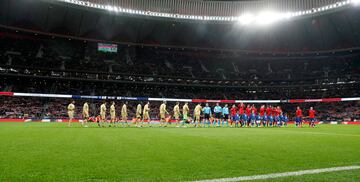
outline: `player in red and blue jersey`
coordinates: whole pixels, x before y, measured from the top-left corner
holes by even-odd
[[[256,123],[256,120],[257,110],[255,106],[253,105],[252,104],[250,111],[251,111],[250,118],[251,125],[253,128]]]
[[[310,127],[314,128],[315,126],[315,115],[316,111],[312,108],[314,107],[310,107],[309,114],[309,119],[310,120],[309,123],[310,121],[309,126]]]
[[[272,112],[272,106],[271,105],[266,108],[267,122],[267,127],[272,126],[273,119]]]
[[[277,120],[278,127],[280,127],[284,124],[282,123],[283,119],[282,110],[280,106],[277,106],[277,110],[276,108],[277,113],[277,117],[278,121]]]
[[[265,128],[266,122],[264,121],[266,121],[265,117],[266,119],[265,109],[265,105],[262,105],[260,108],[259,116],[260,120],[260,126],[262,124]]]
[[[235,126],[238,126],[238,122],[239,122],[236,116],[237,114],[237,109],[235,105],[234,104],[230,110],[231,119],[230,122],[232,128],[233,124],[235,124]]]
[[[273,126],[277,126],[277,123],[279,119],[278,110],[276,106],[273,106],[272,109],[272,115],[274,119],[273,120]]]
[[[238,106],[240,119],[241,125],[242,128],[245,124],[244,118],[245,112],[244,111],[245,107],[244,109],[245,105],[242,103],[241,102]]]
[[[298,105],[296,112],[296,116],[295,120],[297,128],[298,127],[302,127],[302,111]]]
[[[250,125],[250,120],[251,110],[251,106],[249,105],[248,104],[245,110],[246,119],[245,117],[244,122],[245,120],[245,124],[248,128]]]
[[[285,127],[287,127],[289,119],[288,120],[288,115],[285,113],[283,116],[283,122]]]

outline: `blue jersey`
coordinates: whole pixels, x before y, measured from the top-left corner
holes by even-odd
[[[214,109],[214,113],[221,113],[222,111],[222,107],[218,106],[215,106]]]
[[[207,106],[203,108],[203,113],[206,114],[211,114],[211,108]]]
[[[229,115],[229,111],[228,107],[224,107],[222,110],[222,113],[225,115]]]

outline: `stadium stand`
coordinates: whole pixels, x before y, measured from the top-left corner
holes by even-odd
[[[126,46],[120,47],[121,54],[113,54],[97,52],[97,42],[89,42],[22,33],[15,33],[4,31],[0,44],[5,45],[0,48],[2,61],[0,67],[3,80],[0,86],[0,91],[7,92],[13,92],[88,95],[99,95],[137,97],[181,98],[222,99],[281,99],[302,98],[300,99],[354,97],[358,96],[359,77],[359,56],[357,52],[333,54],[326,56],[291,57],[275,56],[241,56],[230,53],[161,48],[134,46]],[[7,117],[62,118],[66,117],[66,106],[71,100],[27,98],[10,98],[0,98],[5,103],[1,109],[1,117]],[[345,117],[351,120],[359,119],[358,102],[349,102],[348,103],[314,104],[320,112],[319,118],[326,120],[341,120]],[[296,105],[286,104],[281,104],[284,110],[293,116]],[[154,102],[152,106],[151,117],[157,120],[159,103]],[[97,111],[100,101],[90,101],[92,109]],[[136,102],[130,102],[130,109],[133,116]],[[311,104],[301,104],[303,108],[308,108]]]

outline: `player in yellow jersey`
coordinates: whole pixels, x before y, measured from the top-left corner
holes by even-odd
[[[174,118],[176,121],[176,127],[179,127],[180,121],[180,111],[179,102],[176,102],[176,104],[173,109]]]
[[[89,106],[87,102],[86,101],[83,105],[83,112],[82,110],[83,119],[82,126],[87,127],[88,127],[87,125],[89,118]]]
[[[143,109],[143,113],[142,126],[145,121],[146,121],[150,127],[150,118],[149,114],[150,110],[150,104],[151,103],[147,102],[144,107]]]
[[[74,106],[75,102],[73,99],[71,102],[67,107],[69,120],[68,121],[68,127],[71,127],[71,124],[74,117],[75,105]]]
[[[121,112],[121,118],[123,125],[124,127],[124,125],[129,126],[128,123],[128,119],[127,106],[128,102],[125,102],[122,107]]]
[[[110,120],[111,118],[109,126],[111,126],[111,124],[113,124],[115,128],[116,116],[116,112],[115,103],[113,100],[110,107]]]
[[[166,109],[166,101],[162,101],[164,102],[160,105],[159,111],[160,109],[160,126],[162,127],[166,127],[167,125],[166,118],[166,114],[168,114],[168,111]]]
[[[183,107],[182,111],[183,115],[183,119],[182,124],[184,128],[187,121],[188,123],[188,116],[189,110],[188,103],[186,102]]]
[[[98,126],[105,126],[106,118],[106,109],[107,111],[106,106],[106,102],[104,101],[102,105],[100,107],[100,125]]]
[[[200,103],[198,104],[197,105],[194,110],[194,125],[195,127],[199,127],[201,123],[200,117],[202,109],[202,107]]]
[[[141,120],[142,106],[140,102],[137,106],[136,111],[136,112],[135,127],[142,127],[140,123]]]

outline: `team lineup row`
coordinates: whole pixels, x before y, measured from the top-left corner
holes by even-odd
[[[187,102],[185,103],[180,111],[180,104],[178,101],[173,109],[172,115],[167,111],[166,104],[167,104],[165,100],[160,106],[159,110],[160,122],[160,127],[166,127],[170,119],[175,119],[177,127],[184,126],[188,123],[192,124],[194,127],[209,126],[207,127],[214,126],[218,127],[222,126],[226,126],[226,127],[235,125],[235,127],[260,127],[287,126],[288,120],[289,122],[288,114],[283,112],[280,106],[267,106],[263,105],[258,109],[253,105],[246,105],[241,102],[237,107],[234,103],[230,109],[226,103],[222,108],[218,102],[212,110],[207,102],[203,108],[200,102],[194,108],[193,118],[189,117],[190,110]],[[129,126],[128,117],[128,103],[126,102],[122,105],[120,113],[122,118],[118,118],[116,114],[116,109],[115,102],[111,102],[109,113],[110,113],[110,120],[107,120],[106,114],[107,112],[107,104],[105,100],[101,105],[99,115],[96,117],[91,118],[89,115],[89,105],[86,101],[83,105],[82,111],[83,125],[86,126],[88,121],[92,121],[97,122],[98,126],[105,126],[105,122],[110,125],[108,126],[115,125],[120,122],[124,125]],[[134,122],[135,127],[143,127],[145,123],[150,123],[150,102],[147,102],[143,108],[140,102],[136,108],[136,112]],[[300,107],[297,107],[295,114],[296,115],[295,122],[297,127],[302,127],[303,119],[303,113]],[[68,125],[70,126],[74,117],[75,105],[75,101],[72,101],[67,107],[69,119]],[[308,112],[309,124],[310,128],[315,126],[315,115],[316,111],[311,106]]]

